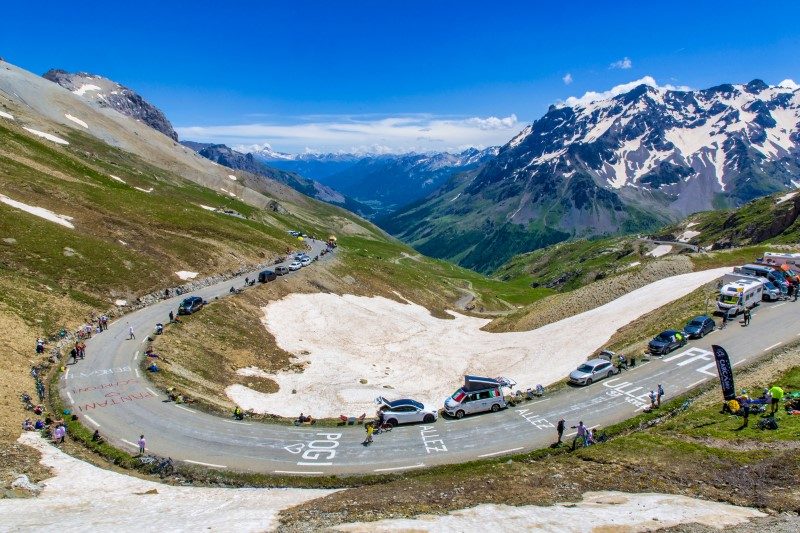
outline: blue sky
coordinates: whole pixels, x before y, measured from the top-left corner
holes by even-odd
[[[427,150],[507,142],[526,123],[540,117],[551,103],[650,76],[660,83],[701,88],[725,82],[745,82],[758,77],[773,85],[787,78],[800,80],[800,2],[771,2],[764,10],[751,2],[563,2],[538,5],[533,2],[426,1],[312,2],[153,2],[86,4],[71,2],[48,5],[14,2],[3,6],[0,57],[39,74],[52,67],[98,73],[130,86],[165,111],[183,138],[222,141],[232,145],[267,143],[280,150]]]

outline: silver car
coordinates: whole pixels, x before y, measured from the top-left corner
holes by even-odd
[[[420,402],[410,399],[401,399],[393,401],[388,401],[382,396],[375,399],[375,403],[380,406],[380,409],[383,413],[383,418],[386,423],[392,426],[396,426],[399,424],[421,422],[429,424],[434,422],[438,419],[438,414],[437,410],[426,406]]]
[[[300,261],[294,261],[288,265],[290,266],[288,267],[290,271],[296,271],[301,269],[302,265]]]
[[[592,359],[581,365],[575,370],[570,373],[569,380],[572,383],[582,385],[589,385],[594,382],[611,376],[619,372],[610,361],[603,359]]]

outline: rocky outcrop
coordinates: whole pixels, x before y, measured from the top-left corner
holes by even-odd
[[[71,73],[60,69],[51,69],[43,75],[44,78],[54,82],[101,107],[113,109],[136,120],[144,123],[174,140],[178,141],[178,136],[170,122],[162,111],[131,89],[109,79],[96,75],[84,72]]]

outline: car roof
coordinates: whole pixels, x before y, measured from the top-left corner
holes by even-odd
[[[582,364],[586,364],[592,366],[597,366],[602,363],[609,363],[609,361],[604,359],[591,359],[593,360],[589,360]]]
[[[671,329],[670,329],[662,331],[659,335],[660,335],[664,334],[673,335],[678,332],[676,331],[678,330]]]
[[[411,399],[400,399],[388,403],[390,408],[394,409],[399,407],[411,405],[412,406],[421,409],[424,407],[422,403]]]
[[[691,319],[689,322],[700,321],[704,321],[709,319],[710,318],[706,315],[700,315]]]

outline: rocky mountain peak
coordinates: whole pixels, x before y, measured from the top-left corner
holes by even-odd
[[[164,113],[133,90],[106,78],[86,72],[71,73],[61,69],[51,69],[43,75],[44,78],[60,85],[68,90],[100,107],[113,109],[125,115],[142,122],[176,141],[178,140],[178,135]]]

